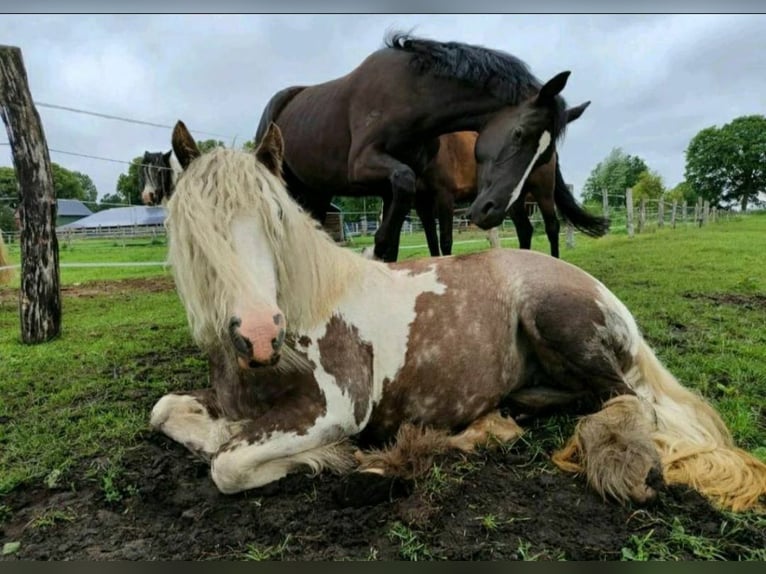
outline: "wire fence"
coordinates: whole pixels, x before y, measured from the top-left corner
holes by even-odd
[[[603,192],[601,209],[596,206],[588,206],[589,212],[610,217],[610,234],[625,233],[630,236],[666,227],[672,229],[682,227],[699,226],[731,218],[736,213],[729,210],[720,210],[701,200],[691,206],[686,203],[661,199],[643,199],[634,203],[631,189],[627,189],[625,195],[615,196]],[[72,248],[79,242],[94,240],[111,240],[112,244],[105,248],[125,247],[137,240],[146,240],[150,243],[162,243],[166,241],[164,224],[144,225],[137,222],[128,225],[70,228],[56,231],[62,249]],[[356,238],[374,235],[379,226],[380,212],[341,212],[335,220],[337,238],[342,243],[353,244]],[[171,125],[37,101],[36,106],[164,129],[173,129]],[[453,231],[459,236],[465,232],[481,232],[469,220],[465,210],[456,210],[453,220]],[[149,266],[166,265],[159,261],[138,261],[121,263],[61,263],[62,267],[80,266],[84,267]],[[48,147],[50,152],[131,166],[135,162]],[[424,232],[422,223],[413,210],[406,219],[400,232],[406,236]],[[515,227],[509,218],[498,227],[500,241],[516,240]],[[527,203],[528,213],[536,233],[542,232],[543,222],[536,203]],[[95,212],[112,207],[125,207],[131,204],[80,200],[90,211]],[[11,255],[20,238],[20,232],[16,229],[0,229]],[[576,231],[571,224],[565,223],[560,230],[567,247],[574,248]],[[237,137],[197,130],[199,134],[235,141]],[[14,198],[0,198],[0,207],[14,203]],[[402,245],[400,249],[420,249],[427,245]],[[482,239],[468,239],[454,244],[482,242]],[[9,265],[0,269],[17,268],[20,265]],[[437,234],[441,232],[437,221]],[[141,168],[147,164],[137,163]],[[11,145],[0,141],[0,145]]]

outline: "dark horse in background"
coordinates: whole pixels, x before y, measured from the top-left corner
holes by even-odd
[[[280,90],[270,99],[262,115],[254,140],[261,141],[270,123],[278,125],[284,137],[284,177],[292,196],[321,223],[324,219],[333,196],[380,196],[385,206],[383,219],[375,237],[375,256],[388,262],[397,260],[402,223],[415,202],[417,178],[437,153],[439,135],[470,129],[479,133],[476,148],[478,192],[470,211],[471,220],[483,230],[499,226],[511,205],[518,199],[525,181],[534,168],[549,163],[568,120],[565,100],[559,95],[565,86],[570,72],[561,72],[543,85],[529,70],[525,63],[508,53],[458,42],[442,42],[396,34],[387,39],[385,47],[369,55],[358,67],[345,76],[313,86],[293,86]]]
[[[453,221],[456,204],[474,201],[477,195],[477,171],[474,148],[478,133],[469,131],[441,135],[438,154],[428,165],[418,181],[416,208],[422,222],[430,253],[435,256],[448,255],[452,253]],[[533,230],[527,206],[532,202],[536,203],[542,216],[550,246],[550,252],[553,257],[559,257],[559,237],[560,225],[556,213],[557,209],[565,219],[582,232],[594,237],[601,237],[608,229],[609,223],[607,219],[589,214],[578,204],[557,169],[559,154],[553,154],[550,162],[533,170],[525,182],[520,197],[511,206],[509,213],[514,224],[520,248],[530,250]],[[587,103],[570,110],[568,121],[575,121],[587,107]],[[437,238],[436,225],[437,218],[439,223],[439,233]]]

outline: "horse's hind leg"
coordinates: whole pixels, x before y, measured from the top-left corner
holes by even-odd
[[[523,430],[513,418],[502,416],[499,411],[494,411],[477,419],[459,434],[451,436],[447,442],[450,447],[466,452],[472,452],[477,446],[490,446],[494,444],[509,443],[516,440],[523,434]]]
[[[393,444],[387,448],[355,453],[360,471],[388,475],[395,475],[407,478],[417,478],[430,468],[435,457],[452,449],[468,452],[472,452],[479,446],[489,446],[511,442],[523,435],[523,430],[512,418],[502,416],[499,411],[493,411],[475,420],[459,434],[451,434],[447,431],[406,424],[401,427]]]
[[[164,396],[153,407],[150,418],[150,426],[154,429],[162,432],[183,445],[193,452],[207,458],[211,456],[231,437],[235,424],[222,416],[212,388],[185,393],[171,393]]]
[[[573,435],[564,447],[553,455],[552,460],[560,468],[565,471],[584,474],[590,486],[605,497],[610,496],[623,504],[630,500],[637,503],[645,503],[654,499],[663,484],[660,456],[652,440],[649,408],[636,396],[624,395],[609,400],[599,412],[581,418]]]

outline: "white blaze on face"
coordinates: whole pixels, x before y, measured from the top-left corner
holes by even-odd
[[[277,281],[275,260],[268,241],[257,219],[250,217],[239,217],[232,224],[232,238],[240,267],[237,271],[246,277],[247,293],[239,293],[233,304],[232,312],[241,320],[239,330],[241,335],[249,339],[253,346],[253,357],[260,361],[267,361],[273,354],[272,340],[277,339],[286,325],[283,314],[277,304]]]
[[[536,153],[529,164],[523,176],[513,191],[510,199],[506,207],[506,212],[511,206],[519,197],[524,184],[537,160],[548,147],[551,142],[551,133],[545,130],[541,135]]]

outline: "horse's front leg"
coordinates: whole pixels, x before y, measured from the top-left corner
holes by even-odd
[[[347,434],[340,426],[324,422],[317,422],[309,429],[277,430],[272,421],[285,418],[289,413],[269,412],[266,416],[249,422],[216,452],[211,461],[211,476],[219,491],[225,494],[231,494],[262,486],[280,479],[301,467],[307,468],[316,473],[325,470],[341,473],[350,471],[356,464]]]
[[[222,416],[219,404],[213,389],[203,389],[184,393],[171,393],[164,396],[153,407],[150,418],[150,426],[154,429],[162,432],[174,440],[182,444],[195,453],[209,459],[239,428],[238,424]]]
[[[373,145],[370,145],[357,154],[350,163],[350,183],[356,187],[379,185],[381,181],[389,180],[391,186],[392,202],[375,235],[375,245],[374,254],[376,258],[388,262],[397,261],[401,228],[414,203],[416,188],[416,175],[411,168]]]

